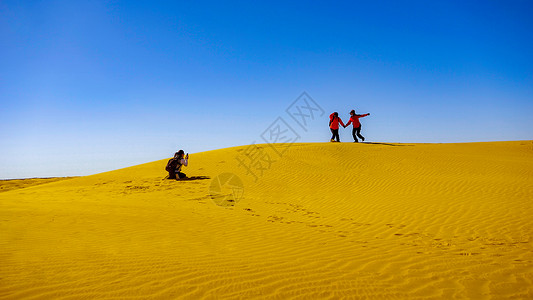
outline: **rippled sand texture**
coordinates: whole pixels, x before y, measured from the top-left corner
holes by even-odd
[[[121,170],[0,192],[0,299],[151,298],[169,299],[234,298],[296,298],[443,299],[460,298],[483,299],[533,299],[533,141],[508,142],[455,144],[372,144],[328,143],[277,145],[274,150],[268,145],[259,145],[261,152],[245,146],[192,154],[189,167],[183,170],[194,180],[178,181],[164,179],[166,159]],[[253,165],[257,179],[236,160],[252,153],[264,153]],[[219,187],[231,181],[216,176],[225,172],[236,175],[230,186]]]

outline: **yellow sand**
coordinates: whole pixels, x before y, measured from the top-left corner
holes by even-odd
[[[69,179],[73,177],[51,177],[49,178],[37,178],[19,179],[11,180],[13,179],[4,180],[0,180],[0,192],[3,192],[11,190],[24,188],[26,187],[38,185]]]
[[[192,154],[189,167],[183,169],[189,176],[206,176],[210,178],[185,181],[164,180],[166,159],[125,169],[0,193],[0,299],[154,298],[164,299],[239,298],[313,299],[318,298],[423,299],[471,298],[524,299],[533,297],[533,141],[507,142],[454,144],[377,144],[325,143],[276,145],[281,157],[268,145],[259,145],[261,151],[245,146]],[[245,153],[268,153],[275,162],[267,165],[268,157],[257,156],[265,169],[256,181],[235,158],[246,158]],[[223,172],[234,173],[242,182],[242,189],[227,187],[217,189],[214,179]],[[236,202],[230,198],[233,191],[237,197]]]

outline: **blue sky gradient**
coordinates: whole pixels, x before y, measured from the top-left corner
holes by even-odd
[[[533,139],[533,1],[350,1],[334,3],[327,1],[262,2],[234,1],[0,1],[0,178],[84,175],[125,167],[168,157],[181,148],[191,153],[260,141],[260,134],[305,90],[327,113],[323,120],[311,123],[308,132],[300,131],[302,142],[329,141],[328,114],[336,110],[345,121],[351,108],[372,116],[362,119],[363,133],[371,142],[465,142]],[[351,141],[351,131],[341,130],[341,141]]]

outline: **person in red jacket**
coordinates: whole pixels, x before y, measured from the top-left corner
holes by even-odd
[[[339,122],[344,128],[345,126],[343,122],[338,115],[338,114],[339,113],[335,112],[330,115],[330,120],[329,124],[332,135],[331,142],[335,142],[335,138],[336,140],[336,142],[340,142],[340,139],[338,131],[339,129]]]
[[[344,127],[345,129],[348,125],[353,124],[353,128],[352,133],[354,140],[354,142],[358,142],[357,136],[358,137],[363,141],[366,139],[360,134],[361,129],[361,125],[359,119],[360,118],[370,115],[370,113],[359,115],[355,113],[355,110],[352,110],[350,113],[351,116],[349,121]]]

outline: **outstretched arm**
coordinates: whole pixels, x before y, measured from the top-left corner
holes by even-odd
[[[345,126],[342,120],[342,119],[339,118],[339,123],[344,127],[346,127],[346,124]]]
[[[344,127],[345,128],[351,124],[352,123],[352,119],[350,118],[349,122],[347,123],[346,124]]]

